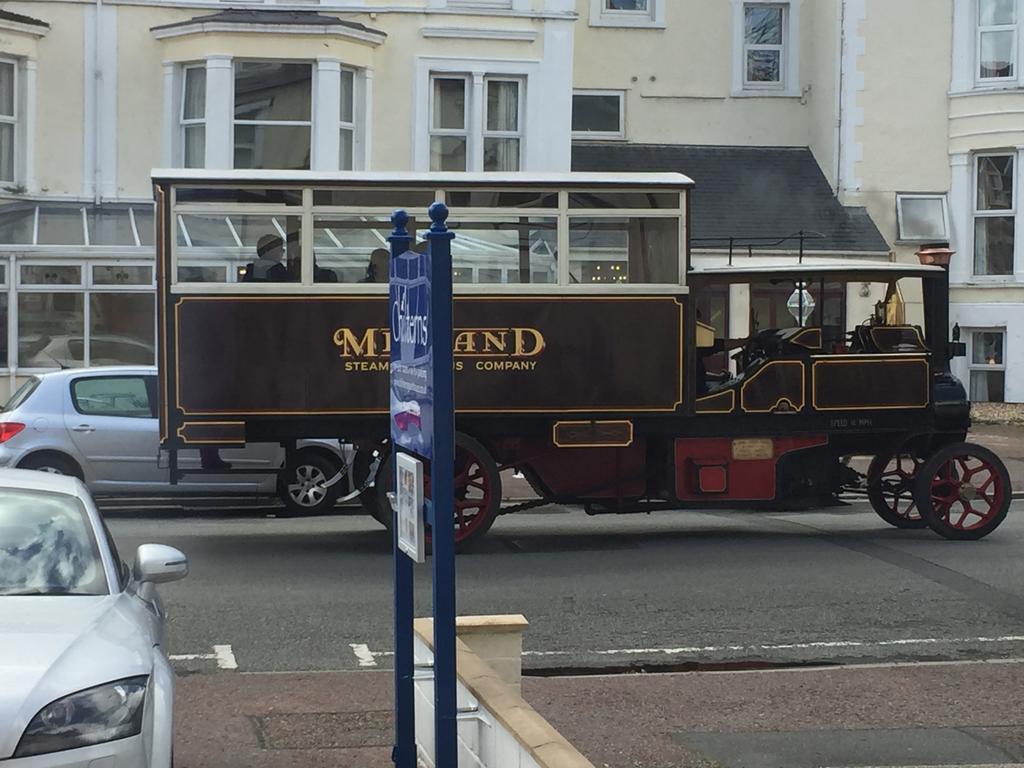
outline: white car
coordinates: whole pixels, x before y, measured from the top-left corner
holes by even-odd
[[[154,585],[183,578],[188,572],[187,558],[175,548],[152,544],[139,546],[132,568],[123,564],[86,487],[79,480],[29,471],[0,469],[0,764],[7,768],[85,768],[102,765],[167,768],[171,765],[174,674],[163,648],[164,611]]]
[[[107,367],[70,369],[30,377],[0,410],[0,467],[32,469],[79,477],[95,495],[236,494],[278,496],[291,514],[321,514],[331,511],[340,495],[353,495],[351,466],[354,452],[332,440],[300,440],[284,478],[280,480],[273,470],[284,467],[286,452],[280,445],[271,443],[248,444],[243,448],[221,450],[213,456],[231,466],[232,473],[187,474],[172,486],[168,462],[160,460],[157,408],[157,369],[152,366],[113,366]],[[179,468],[186,470],[203,467],[199,449],[179,452]]]

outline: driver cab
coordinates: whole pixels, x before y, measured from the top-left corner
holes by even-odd
[[[913,272],[928,268],[914,265],[874,264],[865,272],[836,265],[704,269],[691,278],[696,302],[695,367],[696,413],[792,414],[817,411],[923,408],[928,405],[931,356],[924,328],[923,294],[917,276],[902,273],[901,266]]]

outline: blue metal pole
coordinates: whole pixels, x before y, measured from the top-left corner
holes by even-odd
[[[398,548],[398,525],[393,516],[395,512],[388,510],[392,516],[394,583],[394,634],[395,668],[394,688],[395,698],[395,740],[392,755],[396,768],[416,768],[417,760],[415,738],[413,630],[414,610],[414,566],[412,560]],[[396,210],[390,219],[394,229],[389,239],[392,260],[409,250],[412,240],[406,228],[409,218],[405,210]],[[390,459],[392,466],[391,480],[393,493],[397,476],[397,447],[393,445]],[[375,276],[379,282],[381,276]]]
[[[451,241],[455,235],[445,227],[449,208],[438,202],[429,207],[432,224],[426,236],[430,244],[434,417],[434,448],[431,466],[431,491],[435,521],[432,527],[433,573],[435,735],[435,765],[439,768],[457,768],[456,670],[455,622],[456,612],[454,510],[454,452],[453,327]]]

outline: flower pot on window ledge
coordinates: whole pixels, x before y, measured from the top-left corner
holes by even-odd
[[[956,252],[949,248],[948,244],[942,243],[943,244],[926,245],[921,247],[916,253],[921,263],[927,265],[936,265],[948,268],[952,255]]]

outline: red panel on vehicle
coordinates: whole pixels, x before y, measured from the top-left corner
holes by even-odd
[[[676,496],[680,500],[697,500],[712,497],[717,500],[773,500],[776,492],[776,466],[780,457],[788,452],[827,444],[828,440],[824,435],[765,438],[772,441],[771,458],[733,459],[733,443],[735,438],[680,438],[675,441]],[[721,491],[715,490],[714,475],[704,473],[718,468],[726,477],[725,488]]]
[[[553,448],[530,458],[529,464],[555,496],[575,496],[583,498],[606,499],[638,497],[646,493],[646,444],[642,437],[626,448]]]

